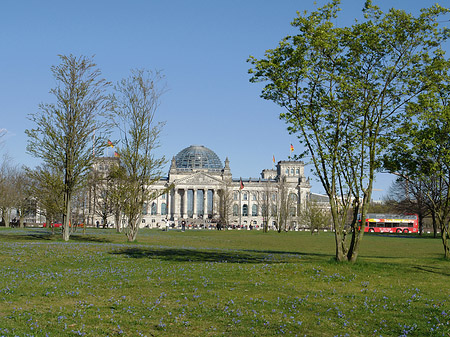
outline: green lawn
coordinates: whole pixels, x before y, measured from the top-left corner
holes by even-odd
[[[125,236],[110,230],[91,230],[73,235],[68,243],[62,242],[59,235],[52,236],[48,229],[0,229],[0,336],[266,336],[450,336],[450,261],[444,261],[441,240],[414,236],[365,235],[357,264],[339,264],[334,261],[334,237],[331,232],[313,236],[306,232],[264,233],[257,231],[174,231],[140,230],[137,243],[127,244]]]

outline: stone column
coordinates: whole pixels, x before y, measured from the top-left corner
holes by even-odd
[[[193,213],[192,218],[197,218],[197,189],[193,189]]]
[[[187,212],[186,202],[187,196],[187,191],[186,189],[182,189],[183,193],[181,197],[180,210],[180,217],[183,218],[186,216]]]
[[[208,212],[207,208],[208,202],[207,204],[208,194],[208,190],[207,188],[203,190],[203,219],[207,219],[208,217]]]
[[[173,192],[173,203],[172,210],[174,218],[174,219],[178,219],[179,217],[180,208],[179,207],[179,193],[178,189],[174,189]]]

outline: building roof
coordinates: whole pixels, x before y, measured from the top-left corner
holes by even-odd
[[[222,163],[216,153],[202,145],[192,145],[180,151],[175,157],[175,164],[177,170],[185,170],[187,171],[195,169],[206,169],[209,171],[219,171],[223,169]]]

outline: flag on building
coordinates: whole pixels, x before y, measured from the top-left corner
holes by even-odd
[[[120,157],[119,153],[115,151],[114,153],[114,157],[119,158]]]
[[[244,185],[242,181],[242,178],[240,178],[240,189],[241,191],[244,187]]]
[[[115,146],[113,144],[109,139],[107,143],[109,147],[113,148]]]
[[[273,163],[275,163],[275,156],[273,154]]]
[[[292,144],[290,144],[290,152],[293,152],[294,150],[294,148]]]

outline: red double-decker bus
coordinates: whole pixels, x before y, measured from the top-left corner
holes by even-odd
[[[397,214],[383,214],[367,213],[366,224],[364,232],[394,233],[418,233],[418,216],[415,214],[405,214],[401,215]]]

